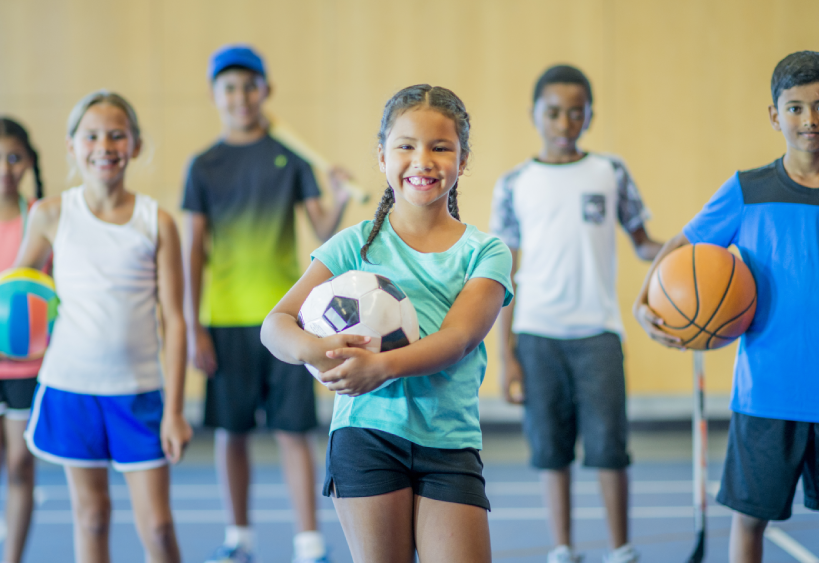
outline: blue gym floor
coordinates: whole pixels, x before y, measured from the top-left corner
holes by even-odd
[[[670,431],[632,433],[634,464],[631,469],[631,525],[633,542],[642,554],[642,563],[684,562],[693,546],[692,472],[690,461],[690,432]],[[522,563],[544,562],[550,541],[537,474],[526,465],[526,445],[517,433],[485,433],[484,458],[488,492],[493,508],[490,517],[494,561]],[[211,436],[202,431],[194,441],[184,462],[173,469],[172,499],[184,562],[202,562],[223,538],[223,516],[212,460]],[[254,451],[256,467],[252,506],[261,563],[283,563],[291,561],[292,517],[272,438],[262,433],[255,438]],[[71,562],[72,538],[71,515],[67,488],[61,467],[38,463],[37,509],[25,562]],[[787,522],[776,523],[765,544],[765,562],[819,562],[819,514],[804,509],[800,487],[794,506],[794,516]],[[600,562],[605,551],[607,532],[594,472],[575,467],[574,504],[576,549],[586,554],[585,563]],[[725,444],[725,432],[711,432],[709,482],[710,498],[706,562],[727,562],[729,512],[712,501],[718,487]],[[143,563],[144,557],[132,521],[127,491],[121,476],[112,471],[111,477],[115,511],[112,529],[112,559],[118,563]],[[319,518],[335,563],[352,562],[330,500],[319,498]],[[320,436],[315,444],[320,467],[323,460],[324,438]]]

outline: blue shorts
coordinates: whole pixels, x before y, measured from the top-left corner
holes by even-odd
[[[110,464],[115,469],[123,472],[150,469],[168,464],[161,447],[160,428],[163,411],[163,396],[160,390],[137,394],[108,396],[81,394],[38,385],[25,437],[30,451],[43,460],[62,465],[77,467],[106,467]]]

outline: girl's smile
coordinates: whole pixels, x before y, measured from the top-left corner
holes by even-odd
[[[413,205],[425,206],[442,199],[444,205],[450,190],[463,172],[466,162],[462,153],[454,121],[437,110],[424,107],[407,111],[396,118],[384,143],[378,147],[380,170],[386,174],[388,182],[395,192],[396,202],[405,201]]]
[[[131,159],[138,155],[140,146],[133,136],[127,115],[118,107],[104,103],[91,105],[83,116],[73,137],[68,140],[69,151],[74,157],[85,181],[93,180],[106,185],[123,181],[126,168]]]

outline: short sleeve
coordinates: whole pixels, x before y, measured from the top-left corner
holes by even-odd
[[[205,195],[205,184],[199,180],[197,163],[197,159],[193,158],[190,162],[184,188],[182,204],[182,209],[193,212],[207,215],[208,211],[207,201]]]
[[[650,218],[650,214],[644,203],[636,185],[624,162],[616,157],[609,156],[614,170],[617,189],[617,214],[618,220],[625,230],[631,233],[640,227]]]
[[[312,168],[306,161],[299,159],[298,180],[297,201],[301,201],[314,198],[320,197],[321,193],[319,188]]]
[[[487,278],[498,282],[505,288],[504,307],[512,301],[514,295],[511,277],[512,255],[508,246],[497,237],[489,237],[488,241],[480,250],[476,261],[468,274],[468,279],[481,278]]]
[[[683,229],[683,233],[692,244],[703,243],[709,243],[727,247],[736,241],[741,222],[741,218],[744,202],[738,172],[724,183],[703,208]]]
[[[496,236],[508,246],[515,249],[519,248],[521,238],[519,222],[514,210],[513,191],[514,179],[519,175],[515,172],[503,176],[497,181],[493,193],[490,220],[490,233]]]
[[[361,264],[360,249],[364,242],[362,234],[365,230],[365,226],[370,222],[367,222],[344,229],[332,237],[310,254],[312,259],[318,260],[328,268],[334,276],[339,275],[347,271],[360,269]]]

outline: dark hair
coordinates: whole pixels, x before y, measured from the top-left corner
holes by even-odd
[[[39,162],[39,157],[38,153],[31,144],[28,133],[22,125],[12,119],[5,117],[0,117],[0,137],[7,137],[14,138],[24,145],[25,150],[27,151],[32,161],[32,170],[34,175],[35,187],[35,198],[40,200],[43,196],[43,184]]]
[[[419,84],[402,89],[389,100],[385,106],[378,134],[378,143],[383,146],[396,119],[405,112],[420,107],[433,109],[452,119],[455,125],[461,151],[461,158],[466,159],[471,151],[469,143],[470,119],[463,103],[451,90],[442,87]],[[374,217],[373,226],[366,242],[359,251],[362,259],[368,263],[367,251],[377,235],[395,200],[393,188],[387,185]],[[460,221],[457,197],[457,189],[458,185],[457,180],[448,195],[448,209],[451,216]]]
[[[798,86],[819,82],[819,52],[811,51],[800,51],[788,55],[777,64],[771,77],[771,92],[774,106],[776,106],[782,91]]]
[[[568,65],[555,65],[547,69],[538,79],[535,86],[533,94],[533,104],[537,103],[537,101],[541,96],[545,87],[551,84],[561,83],[564,84],[576,84],[582,86],[585,90],[589,105],[593,103],[592,89],[590,82],[584,73],[576,67]]]

